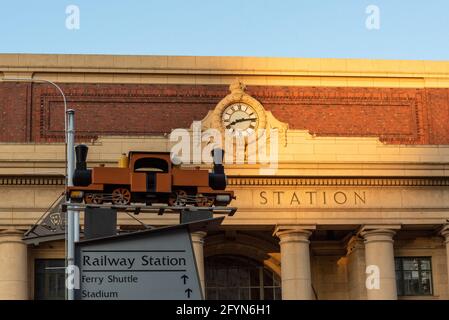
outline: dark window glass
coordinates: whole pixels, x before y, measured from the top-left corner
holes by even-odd
[[[207,258],[205,262],[206,284],[206,299],[213,300],[257,300],[261,299],[270,300],[281,300],[281,295],[280,278],[272,271],[266,268],[262,264],[247,258],[238,256],[232,256],[218,255]]]
[[[36,259],[35,262],[35,287],[34,298],[37,300],[63,300],[65,297],[65,259]]]
[[[414,296],[433,295],[432,280],[431,257],[397,257],[395,260],[396,276],[398,295],[403,296]]]
[[[250,294],[250,289],[248,288],[240,288],[240,291],[239,300],[249,300]]]
[[[208,299],[215,300],[217,299],[217,291],[216,289],[208,288],[207,288],[206,292],[206,296],[211,298]]]
[[[282,298],[281,294],[281,290],[280,287],[274,287],[274,294],[275,300],[281,300]]]
[[[138,172],[142,171],[155,172],[168,172],[168,164],[165,160],[157,158],[153,158],[147,157],[149,158],[142,158],[135,161],[134,167],[134,171]]]

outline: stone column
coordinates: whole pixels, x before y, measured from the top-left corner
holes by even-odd
[[[0,231],[0,300],[28,300],[28,293],[27,246],[22,240],[23,232],[15,229],[9,229],[11,230]]]
[[[275,231],[275,235],[280,239],[281,263],[282,295],[282,300],[313,300],[313,295],[311,277],[310,256],[310,252],[309,248],[310,244],[309,238],[316,226],[278,226]]]
[[[395,234],[395,229],[399,229],[399,227],[379,226],[364,226],[361,230],[360,235],[364,238],[365,250],[366,271],[370,271],[367,276],[373,277],[379,276],[379,287],[369,288],[367,282],[367,296],[368,300],[397,300],[397,294],[394,257],[393,238]],[[370,281],[370,285],[374,284]]]
[[[204,260],[204,238],[206,237],[207,233],[202,231],[192,232],[191,235],[193,248],[195,256],[196,264],[198,269],[198,273],[201,287],[203,294],[204,298],[205,296],[205,283]]]
[[[446,248],[446,264],[447,270],[448,284],[449,286],[449,224],[444,226],[443,227],[440,232],[440,235],[444,237],[445,244]]]

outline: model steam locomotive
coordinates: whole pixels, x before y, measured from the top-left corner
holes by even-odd
[[[111,203],[115,205],[127,205],[131,203],[144,203],[148,205],[157,204],[166,204],[172,206],[183,206],[192,205],[201,207],[218,206],[226,206],[235,198],[232,191],[225,191],[226,185],[226,177],[222,163],[223,155],[223,150],[217,148],[213,152],[214,165],[212,171],[197,168],[189,169],[183,169],[172,164],[169,152],[142,152],[132,151],[127,155],[123,155],[119,162],[119,167],[95,167],[88,170],[86,162],[89,147],[85,145],[79,145],[75,147],[76,161],[76,167],[73,177],[74,186],[68,188],[68,197],[74,202],[84,202],[88,204],[94,204]]]

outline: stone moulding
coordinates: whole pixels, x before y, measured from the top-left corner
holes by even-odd
[[[449,186],[449,177],[415,177],[411,178],[395,177],[378,178],[374,177],[356,177],[352,178],[340,177],[260,177],[228,176],[228,184],[230,187],[237,186],[363,186],[389,186],[393,187],[398,186]],[[53,186],[64,186],[65,180],[64,176],[56,175],[0,175],[0,186],[44,186],[48,185]]]
[[[251,177],[234,177],[230,176],[228,179],[228,186],[271,186],[325,186],[449,186],[449,178],[445,177],[434,177],[430,178],[426,177],[409,178],[393,177],[383,178],[361,177],[357,178],[335,177],[305,177],[301,178],[289,177],[259,177],[255,178]]]
[[[65,186],[65,177],[61,176],[35,175],[31,176],[23,175],[25,176],[13,175],[0,175],[0,185],[14,185],[34,186],[32,185],[44,186],[48,185],[55,186]]]

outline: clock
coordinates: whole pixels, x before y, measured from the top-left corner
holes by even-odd
[[[259,118],[257,113],[254,108],[247,104],[243,103],[233,103],[225,108],[222,114],[222,121],[224,128],[232,134],[243,136],[248,136],[256,131],[258,127],[259,123]]]

